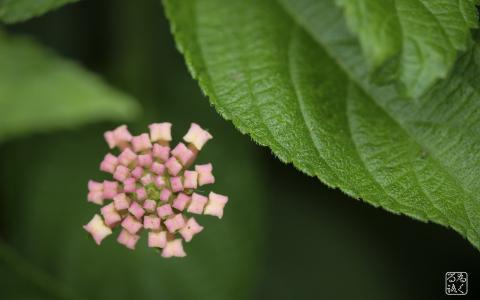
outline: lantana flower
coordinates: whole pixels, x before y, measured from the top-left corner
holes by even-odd
[[[212,163],[193,165],[198,153],[212,137],[210,133],[193,122],[183,139],[186,143],[180,142],[171,150],[171,122],[149,124],[150,132],[132,136],[125,124],[103,134],[110,149],[118,148],[118,154],[107,153],[100,165],[100,170],[111,174],[114,179],[101,182],[90,180],[88,184],[88,201],[101,206],[100,210],[84,228],[93,238],[98,245],[118,227],[119,231],[117,242],[133,250],[140,238],[140,233],[145,230],[148,235],[148,247],[162,249],[162,257],[182,257],[186,255],[183,246],[183,241],[190,242],[194,236],[204,229],[193,216],[201,214],[222,218],[225,205],[228,201],[228,197],[214,192],[205,195],[196,189],[215,182]]]

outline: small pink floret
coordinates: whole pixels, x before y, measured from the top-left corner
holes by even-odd
[[[171,152],[173,156],[175,156],[182,165],[184,166],[191,161],[195,154],[182,143],[179,143]]]
[[[141,201],[146,199],[147,198],[147,194],[145,188],[141,187],[142,188],[138,188],[135,193],[136,195],[137,200]]]
[[[139,235],[132,234],[130,233],[126,230],[122,230],[119,235],[117,239],[118,242],[123,245],[132,250],[134,250],[137,243],[140,237]]]
[[[118,184],[117,182],[109,181],[105,180],[103,183],[103,198],[108,199],[113,199],[118,193]]]
[[[154,162],[151,167],[151,170],[155,173],[159,175],[163,175],[165,170],[165,166],[163,164],[156,162]]]
[[[156,187],[161,188],[165,186],[165,181],[163,177],[164,176],[157,176],[154,181]]]
[[[105,172],[113,174],[117,165],[118,165],[118,158],[115,156],[109,153],[107,154],[106,154],[103,160],[100,165],[100,170]]]
[[[153,182],[153,176],[149,173],[145,175],[141,178],[142,185],[146,186]]]
[[[197,187],[198,177],[198,173],[195,171],[186,170],[184,173],[184,179],[183,184],[184,188],[189,189],[196,189]]]
[[[143,225],[145,229],[158,230],[160,229],[160,220],[158,217],[154,216],[146,215],[144,218],[144,225]]]
[[[137,159],[139,165],[143,167],[150,167],[152,165],[153,161],[152,156],[149,154],[141,154],[143,155],[139,155]]]
[[[113,203],[111,203],[101,208],[101,213],[105,221],[106,225],[110,226],[108,227],[113,227],[117,225],[121,220],[121,216],[120,215],[116,210]]]
[[[138,153],[139,152],[147,150],[153,147],[152,146],[148,134],[145,133],[138,136],[133,137],[131,142],[132,144],[133,150]]]
[[[88,232],[89,232],[94,239],[97,245],[100,245],[103,239],[112,233],[111,229],[107,226],[106,225],[102,219],[98,214],[95,214],[91,221],[82,227]]]
[[[182,241],[181,239],[175,239],[175,240],[167,242],[162,252],[162,257],[168,258],[169,257],[182,257],[186,256],[186,254],[183,248]]]
[[[212,139],[212,138],[211,134],[207,131],[201,128],[198,124],[194,123],[192,123],[187,133],[183,138],[186,142],[193,144],[198,150],[201,150],[202,148],[208,140]]]
[[[137,156],[130,148],[125,148],[118,157],[119,162],[123,165],[128,167],[130,164],[136,160]]]
[[[170,181],[172,192],[178,192],[183,191],[183,188],[182,181],[181,177],[172,177],[171,176]]]
[[[165,231],[150,231],[148,234],[148,247],[164,248],[167,242],[167,232]]]
[[[204,214],[208,215],[217,216],[218,218],[222,218],[223,214],[223,210],[225,205],[228,201],[228,197],[223,195],[217,194],[213,192],[210,192],[209,196],[209,200],[205,208],[204,213]]]
[[[113,198],[113,202],[116,210],[120,211],[121,210],[125,210],[129,208],[130,204],[130,199],[123,193],[117,195]]]
[[[195,168],[198,174],[198,182],[199,186],[202,186],[207,184],[211,184],[215,182],[215,179],[212,173],[213,168],[211,163],[207,163],[209,164],[200,165],[196,165]]]
[[[208,201],[208,199],[206,196],[200,195],[196,193],[193,193],[191,197],[191,201],[189,206],[188,207],[187,211],[191,213],[200,214],[202,214],[205,206]]]
[[[143,168],[139,166],[135,167],[131,173],[131,174],[134,178],[139,179],[143,176],[144,172]]]
[[[167,228],[169,232],[173,233],[178,230],[184,227],[185,225],[185,220],[183,215],[181,214],[176,214],[176,215],[166,220],[164,223]]]
[[[154,144],[153,147],[152,153],[153,157],[157,158],[164,162],[169,158],[170,152],[170,147],[166,146],[163,146],[158,144]]]
[[[203,230],[203,227],[197,223],[195,219],[191,217],[183,228],[181,228],[179,232],[185,240],[187,242],[191,241],[194,235],[198,234],[199,233]]]
[[[136,203],[134,200],[130,206],[128,210],[128,211],[138,219],[141,219],[142,217],[145,213],[145,211],[142,206],[139,205],[137,201]]]
[[[150,125],[149,124],[150,134],[150,138],[152,142],[160,141],[161,142],[168,142],[172,140],[171,133],[171,128],[172,124],[168,122],[163,122],[165,123],[154,123]]]
[[[132,234],[136,234],[142,227],[142,223],[141,223],[131,215],[129,215],[122,221],[121,226],[125,229],[130,233]]]
[[[162,218],[169,217],[167,216],[173,215],[173,211],[171,206],[169,205],[171,204],[165,204],[157,208],[157,214]]]
[[[167,169],[170,175],[175,176],[181,171],[183,167],[182,166],[177,160],[175,157],[170,157],[165,164],[165,166]]]
[[[160,200],[164,201],[168,201],[172,193],[169,189],[165,188],[161,191],[159,198],[160,198]]]
[[[177,197],[174,199],[173,203],[173,207],[180,211],[183,211],[188,204],[190,200],[190,197],[187,195],[183,193],[179,193]]]
[[[123,181],[129,177],[130,170],[126,167],[122,165],[118,165],[116,169],[113,176],[114,178],[115,179],[119,181]]]
[[[123,181],[123,189],[125,193],[134,193],[136,189],[136,182],[135,178],[131,177],[126,179]]]
[[[144,201],[143,207],[146,211],[151,213],[154,212],[155,212],[156,206],[156,201],[151,199],[148,199]]]

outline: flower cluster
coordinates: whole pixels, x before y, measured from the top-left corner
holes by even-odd
[[[97,182],[92,180],[88,182],[88,201],[102,206],[101,215],[97,214],[83,227],[93,238],[98,245],[116,227],[122,227],[116,241],[133,250],[140,237],[139,234],[143,228],[148,231],[148,247],[161,248],[163,257],[182,257],[186,255],[183,249],[182,238],[187,242],[204,229],[190,214],[202,214],[216,216],[222,219],[224,207],[229,198],[211,191],[206,197],[195,190],[200,186],[215,183],[211,164],[194,165],[194,169],[189,170],[201,149],[213,136],[194,122],[183,139],[188,145],[181,142],[171,149],[171,124],[166,122],[148,125],[151,132],[132,137],[125,124],[104,134],[105,139],[110,149],[117,148],[121,151],[118,156],[108,153],[100,164],[100,169],[113,175],[114,181]],[[104,205],[105,200],[109,200],[108,204]]]

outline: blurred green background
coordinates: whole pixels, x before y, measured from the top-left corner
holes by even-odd
[[[147,247],[144,238],[133,252],[117,244],[112,236],[98,248],[81,228],[98,208],[86,202],[87,180],[105,178],[97,167],[107,149],[102,137],[104,131],[119,124],[104,122],[68,130],[61,130],[17,138],[0,145],[0,240],[0,299],[293,299],[438,299],[444,297],[444,272],[449,271],[468,271],[470,276],[469,295],[474,298],[480,295],[480,255],[468,242],[452,231],[436,225],[422,223],[389,213],[348,197],[338,190],[333,190],[276,159],[267,148],[256,145],[216,113],[189,74],[181,56],[176,49],[159,0],[132,1],[124,0],[97,1],[87,0],[68,6],[22,24],[6,27],[7,31],[30,35],[65,57],[73,59],[104,77],[107,82],[137,98],[143,108],[142,114],[129,126],[134,133],[145,131],[149,122],[170,121],[174,124],[174,135],[179,138],[193,120],[213,132],[214,141],[208,144],[199,159],[213,162],[217,181],[212,189],[231,197],[222,221],[208,217],[200,219],[206,230],[185,247],[188,255],[185,259],[164,259]]]

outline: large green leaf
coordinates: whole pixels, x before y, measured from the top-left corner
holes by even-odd
[[[0,20],[6,23],[12,23],[26,20],[36,16],[38,16],[66,4],[71,3],[78,1],[79,0],[0,0]]]
[[[328,185],[339,188],[350,195],[391,211],[408,215],[419,220],[430,221],[452,227],[479,248],[480,216],[480,183],[478,179],[480,167],[480,106],[478,81],[480,50],[476,47],[461,58],[449,78],[441,82],[426,96],[416,101],[402,98],[392,86],[375,87],[367,80],[368,70],[356,38],[349,33],[341,12],[331,0],[315,1],[285,1],[285,6],[310,33],[311,37],[290,18],[276,2],[268,0],[258,1],[224,1],[220,0],[186,1],[166,0],[165,5],[179,49],[185,56],[188,66],[218,111],[241,131],[248,133],[260,144],[269,146],[282,161],[290,162],[307,174],[316,176]]]
[[[406,89],[409,95],[416,97],[421,96],[438,78],[445,78],[455,61],[459,50],[466,50],[471,41],[470,29],[478,26],[477,10],[475,6],[478,0],[434,0],[336,0],[344,8],[347,22],[352,31],[357,33],[364,52],[373,67],[378,69],[385,64],[396,72],[393,76],[397,77]],[[314,1],[309,2],[315,5]]]
[[[21,134],[75,126],[83,123],[107,119],[117,120],[132,118],[138,111],[138,106],[132,98],[110,87],[95,75],[85,70],[76,64],[61,58],[31,40],[26,38],[11,37],[0,31],[0,141],[12,136]]]

